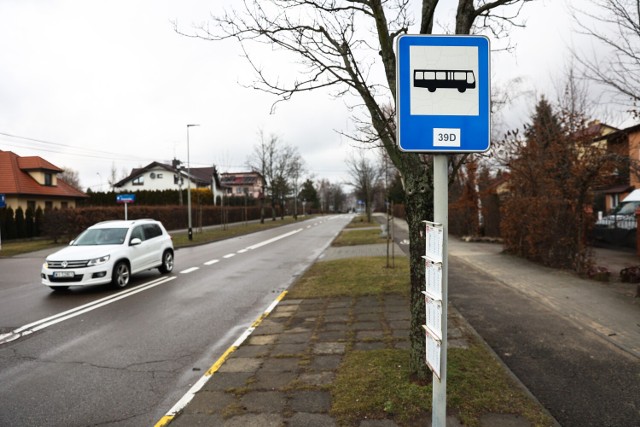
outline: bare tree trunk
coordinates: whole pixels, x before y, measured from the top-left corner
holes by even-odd
[[[430,179],[423,167],[405,174],[406,202],[405,206],[410,238],[410,276],[411,280],[410,303],[411,318],[410,335],[411,346],[410,359],[410,368],[418,380],[427,380],[431,378],[431,374],[426,365],[425,333],[422,325],[426,324],[425,300],[422,292],[425,285],[425,273],[423,256],[425,252],[425,241],[423,220],[433,220],[433,194],[431,185],[427,185]]]

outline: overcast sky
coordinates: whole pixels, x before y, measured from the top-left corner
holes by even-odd
[[[252,73],[235,42],[207,42],[175,34],[171,22],[176,21],[185,30],[219,12],[223,4],[233,4],[233,0],[0,0],[0,149],[12,151],[21,156],[39,155],[60,167],[69,167],[79,172],[82,187],[108,191],[107,180],[114,165],[120,178],[134,167],[144,166],[153,161],[169,162],[173,157],[187,161],[186,124],[201,124],[190,130],[190,158],[192,167],[216,164],[221,172],[246,170],[246,160],[257,140],[258,129],[277,134],[286,143],[297,146],[313,176],[341,183],[349,178],[344,160],[351,149],[351,143],[334,130],[348,130],[350,117],[344,103],[323,93],[303,94],[279,105],[274,115],[270,113],[273,96],[242,87],[252,81]],[[527,17],[527,28],[512,30],[512,43],[517,46],[512,53],[497,52],[492,55],[493,86],[517,77],[524,79],[521,89],[538,94],[551,92],[569,58],[568,47],[575,42],[565,0],[539,0],[524,7],[523,16]],[[528,98],[512,109],[505,119],[514,127],[521,127],[534,103]],[[437,21],[451,26],[454,0],[445,0]],[[288,65],[277,60],[262,65],[287,69]]]

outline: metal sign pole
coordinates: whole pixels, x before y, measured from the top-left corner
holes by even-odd
[[[441,342],[440,365],[440,379],[434,373],[432,385],[433,392],[432,415],[432,427],[446,427],[446,393],[447,371],[447,334],[448,290],[448,156],[445,154],[434,154],[433,176],[434,188],[434,222],[442,225],[443,229],[442,260],[442,286],[441,290],[442,298],[441,325],[442,337]]]

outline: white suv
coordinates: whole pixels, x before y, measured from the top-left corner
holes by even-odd
[[[66,247],[48,256],[43,265],[41,273],[42,283],[54,290],[64,290],[72,286],[85,286],[111,283],[117,288],[123,288],[128,284],[131,275],[145,270],[158,268],[162,274],[172,272],[174,264],[174,250],[171,237],[159,221],[148,219],[125,221],[111,221],[101,222],[90,227],[82,233]]]

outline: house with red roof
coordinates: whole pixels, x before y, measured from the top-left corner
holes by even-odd
[[[221,173],[221,181],[223,186],[226,190],[228,196],[234,196],[241,197],[246,196],[254,198],[260,198],[264,190],[265,182],[264,178],[260,173],[253,171],[249,172],[225,173]]]
[[[78,202],[89,197],[85,193],[73,187],[57,176],[64,171],[39,156],[21,157],[10,151],[0,150],[0,194],[4,194],[6,206],[15,210],[20,206],[24,211],[30,206],[34,211],[38,207],[44,209],[61,208],[74,208]]]

